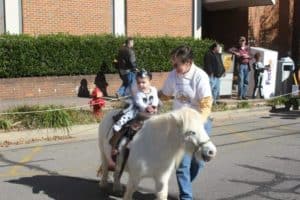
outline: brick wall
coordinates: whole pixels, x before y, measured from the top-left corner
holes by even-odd
[[[23,32],[27,34],[39,34],[62,33],[67,33],[76,35],[100,33],[111,33],[112,19],[112,9],[111,0],[61,0],[57,1],[49,0],[22,0],[23,14]]]
[[[163,3],[159,0],[131,0],[127,2],[127,35],[134,35],[139,34],[145,36],[161,36],[165,35],[180,36],[192,36],[192,1],[188,0],[167,0],[163,1]]]
[[[287,52],[287,51],[291,50],[292,42],[293,17],[294,15],[294,0],[277,0],[275,6],[265,6],[249,8],[249,38],[256,42],[255,43],[256,46],[261,46],[279,51],[279,57],[284,56]]]
[[[40,77],[24,78],[20,78],[0,79],[0,100],[9,99],[20,99],[29,98],[46,97],[65,96],[63,97],[72,96],[77,96],[79,86],[82,79],[86,79],[88,82],[88,87],[90,91],[94,88],[94,84],[95,75],[89,75],[87,76],[72,76],[50,77]],[[108,84],[109,82],[108,93],[110,95],[114,95],[118,88],[120,87],[121,83],[119,75],[115,74],[107,74],[106,77]],[[159,89],[162,85],[167,76],[167,73],[153,73],[153,77],[152,84]]]

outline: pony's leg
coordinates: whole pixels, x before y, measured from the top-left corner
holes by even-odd
[[[121,192],[122,188],[122,187],[119,176],[120,176],[121,168],[121,167],[124,159],[123,154],[124,156],[123,151],[119,151],[119,155],[117,156],[115,172],[114,173],[114,178],[113,191],[116,192]]]
[[[129,174],[129,179],[127,185],[126,192],[125,192],[123,200],[132,200],[133,193],[136,191],[139,181],[139,179],[137,177],[133,178],[133,176]]]
[[[102,163],[98,171],[99,175],[101,172],[102,176],[101,179],[99,183],[99,186],[102,187],[106,187],[108,184],[108,165],[107,160],[106,160],[104,155],[103,154],[102,152]]]
[[[168,194],[168,183],[171,173],[171,171],[167,171],[167,173],[162,176],[158,177],[155,178],[155,184],[157,200],[167,200]]]
[[[125,137],[121,139],[118,150],[119,151],[119,155],[117,156],[116,165],[116,169],[114,173],[114,184],[113,191],[117,192],[121,192],[122,190],[122,186],[120,180],[120,175],[122,168],[123,163],[125,159],[126,150],[126,146],[128,142],[128,138]]]
[[[103,142],[103,150],[104,150],[102,158],[105,159],[106,159],[107,163],[107,166],[114,166],[115,164],[116,163],[112,160],[111,155],[112,148],[110,144],[107,142]]]

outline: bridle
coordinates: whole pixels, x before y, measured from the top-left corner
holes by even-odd
[[[204,142],[199,142],[196,146],[195,144],[193,153],[194,154],[199,151],[199,149],[203,147],[203,145],[207,144],[207,143],[211,142],[211,141],[210,137],[208,140]],[[190,131],[186,132],[186,135],[195,135],[195,132],[193,131]]]

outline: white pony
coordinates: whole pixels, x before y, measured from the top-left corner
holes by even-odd
[[[172,171],[182,159],[184,153],[194,154],[195,159],[209,161],[216,155],[216,146],[211,142],[209,137],[204,129],[204,122],[202,121],[201,114],[194,110],[188,107],[167,113],[154,116],[146,120],[141,130],[139,130],[133,139],[130,144],[130,151],[126,167],[129,177],[124,198],[126,200],[132,199],[133,192],[135,192],[141,179],[147,177],[152,177],[155,182],[157,199],[163,200],[167,200],[168,190],[168,182]],[[114,110],[105,115],[99,126],[99,144],[102,160],[102,170],[103,175],[100,181],[100,186],[107,185],[108,172],[106,159],[110,154],[109,139],[112,133],[111,128],[113,124],[112,116],[120,111]],[[114,179],[119,184],[119,180]]]

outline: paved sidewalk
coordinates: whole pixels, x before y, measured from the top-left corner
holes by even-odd
[[[38,143],[45,143],[45,141],[52,143],[63,142],[64,137],[74,140],[94,139],[98,137],[98,133],[97,132],[99,124],[94,122],[93,124],[81,125],[75,125],[71,127],[69,132],[63,129],[45,129],[29,130],[6,132],[0,132],[0,150],[2,145],[5,149],[6,148],[18,144],[18,148],[31,143],[35,144]],[[215,112],[212,113],[214,123],[221,123],[225,120],[233,120],[241,118],[247,116],[252,115],[250,116],[268,115],[270,108],[268,107],[256,107],[258,108],[249,109],[231,110],[227,111]],[[3,143],[8,143],[7,147],[5,147],[7,145],[3,145]],[[54,137],[61,137],[60,139],[58,138],[57,139]]]
[[[26,105],[47,105],[51,104],[56,105],[62,105],[67,107],[78,106],[88,105],[88,102],[91,100],[88,98],[82,98],[74,96],[75,97],[57,97],[37,98],[27,98],[19,100],[14,99],[8,100],[1,100],[0,103],[0,111],[4,111],[10,108],[13,108],[17,106]]]
[[[11,142],[16,142],[21,141],[21,143],[29,142],[35,140],[40,141],[44,141],[57,136],[61,137],[68,136],[75,138],[93,138],[97,137],[97,132],[98,124],[91,124],[87,125],[78,125],[72,126],[69,133],[61,129],[50,129],[28,130],[19,131],[11,132],[0,132],[0,142],[8,141]],[[62,105],[67,107],[82,106],[83,109],[91,109],[88,103],[90,100],[89,98],[69,97],[55,97],[51,98],[36,98],[32,99],[12,100],[2,100],[0,103],[0,112],[5,112],[7,109],[23,105],[47,105],[51,104],[58,105]],[[213,112],[212,116],[215,122],[221,122],[225,119],[233,119],[238,118],[249,115],[249,114],[256,115],[269,112],[270,108],[265,106],[257,106],[257,105],[265,103],[263,101],[253,100],[248,100],[249,104],[254,104],[258,107],[256,107],[249,109],[240,109],[224,111],[217,112]],[[228,105],[236,105],[239,101],[232,99],[222,99],[221,102],[225,102]],[[106,108],[110,108],[113,102],[107,101]]]
[[[89,102],[92,98],[83,98],[75,96],[71,97],[61,97],[55,96],[57,97],[37,98],[29,98],[21,99],[1,100],[0,103],[0,113],[2,110],[2,112],[9,109],[9,108],[13,108],[17,106],[26,105],[51,105],[49,104],[56,105],[62,105],[66,107],[82,106],[83,108],[90,109],[89,106]],[[237,100],[234,98],[223,98],[219,100],[219,102],[224,103],[225,103],[230,107],[234,106],[235,105],[240,102],[248,102],[249,104],[257,106],[258,105],[265,105],[265,100],[257,99],[250,99],[246,101]],[[112,103],[111,101],[106,101],[106,108],[110,108]],[[108,97],[114,99],[116,98],[114,97]]]

